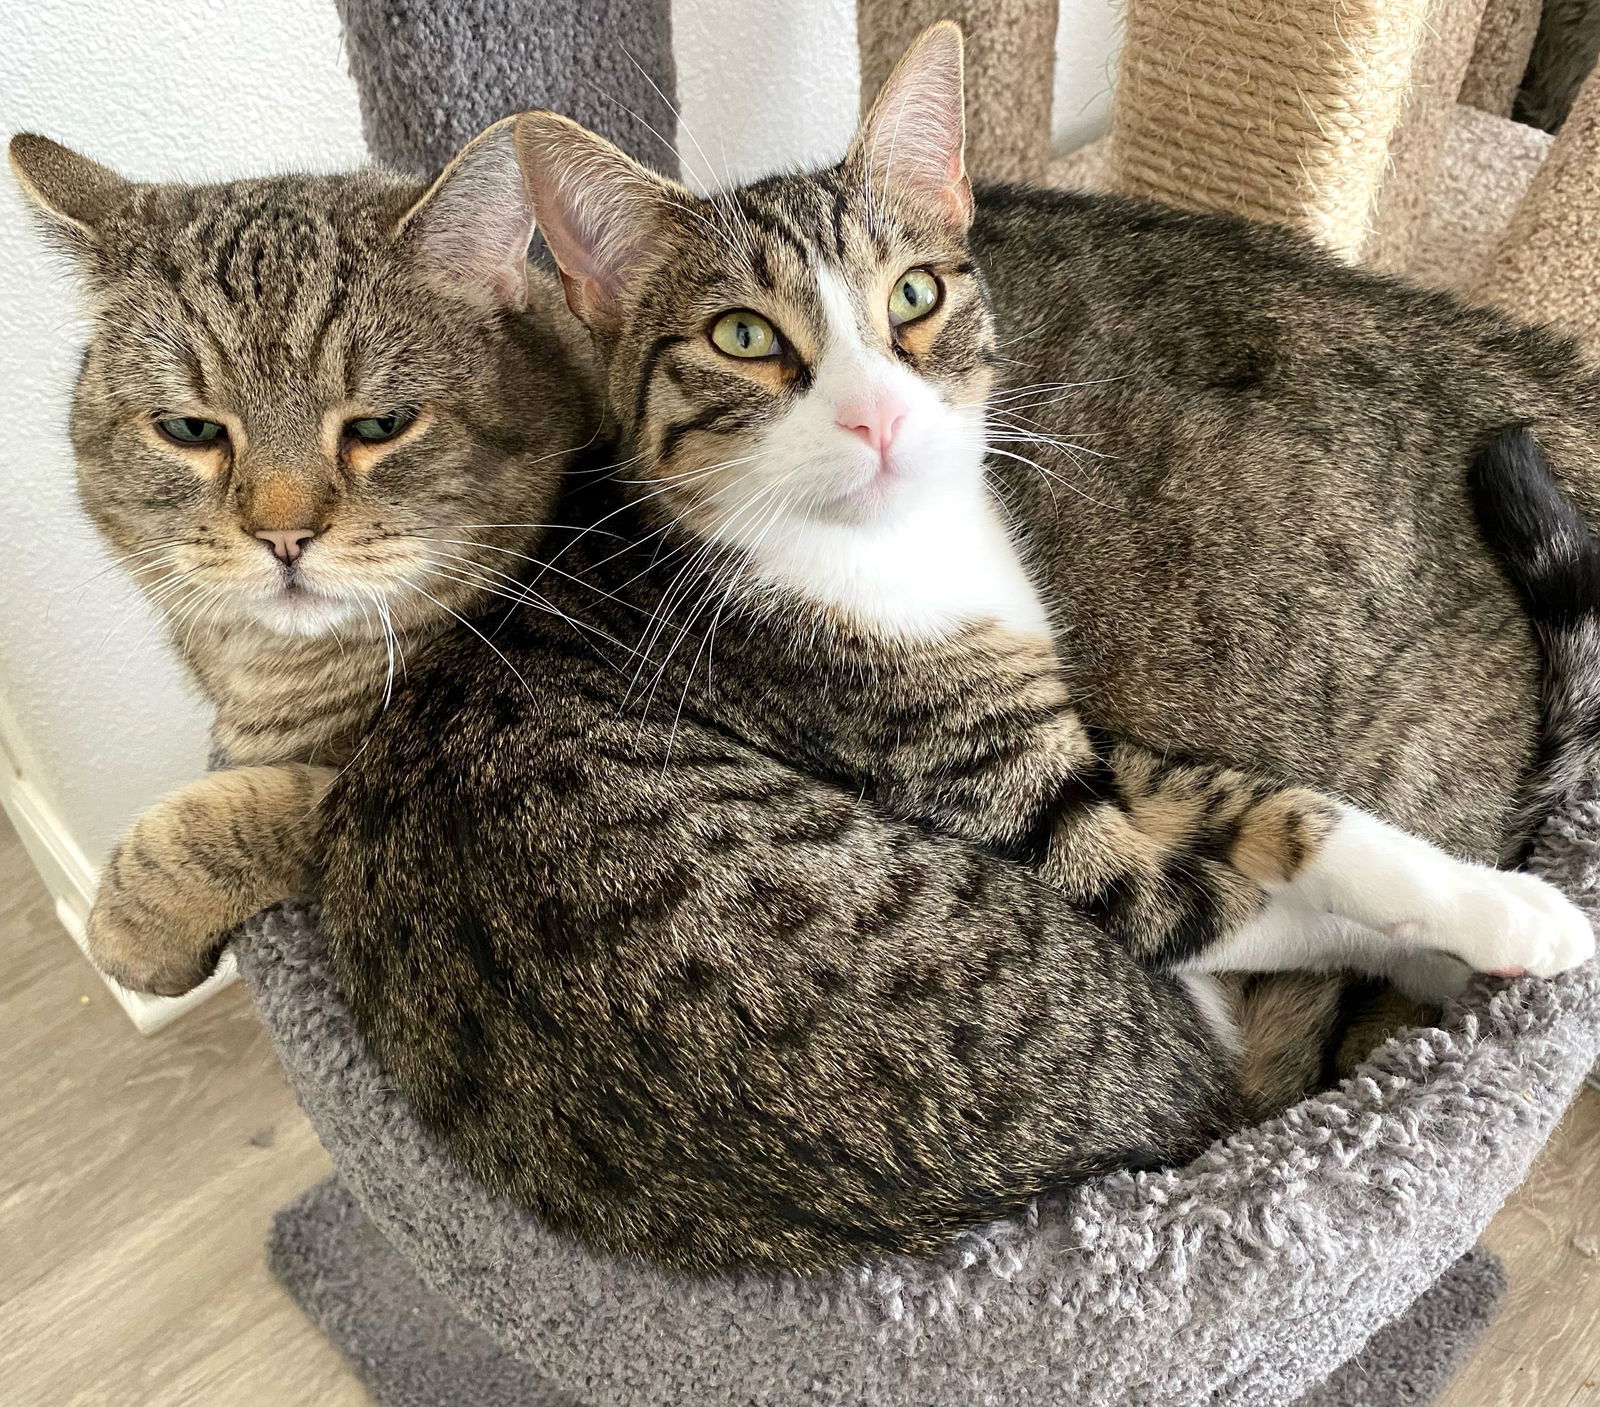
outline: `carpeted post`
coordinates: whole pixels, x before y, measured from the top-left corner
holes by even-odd
[[[1411,91],[1391,140],[1388,167],[1381,179],[1370,214],[1371,232],[1359,251],[1363,262],[1383,271],[1400,271],[1407,267],[1418,237],[1425,226],[1434,180],[1456,108],[1457,98],[1472,62],[1487,0],[1430,0],[1420,44],[1412,62]]]
[[[1459,94],[1459,102],[1501,117],[1509,117],[1533,48],[1542,10],[1540,0],[1488,0],[1483,12],[1474,53]]]
[[[858,23],[863,103],[869,103],[910,41],[927,25],[947,17],[961,23],[966,40],[967,165],[974,178],[985,181],[1042,181],[1049,156],[1057,0],[858,0]]]
[[[1475,299],[1498,306],[1525,320],[1555,324],[1600,350],[1600,76],[1597,72],[1586,81],[1571,112],[1473,292]]]
[[[608,137],[633,156],[669,175],[677,175],[674,103],[675,75],[671,43],[671,0],[338,0],[352,74],[358,87],[365,136],[372,155],[384,164],[423,175],[438,169],[475,134],[503,116],[529,108],[557,109]]]
[[[1245,6],[1231,0],[1130,0],[1108,152],[1110,185],[1116,191],[1192,208],[1226,211],[1303,230],[1332,251],[1356,258],[1367,237],[1369,209],[1381,182],[1428,19],[1428,0],[1265,0]]]

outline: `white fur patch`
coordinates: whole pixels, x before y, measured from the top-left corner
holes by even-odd
[[[1527,873],[1505,872],[1466,862],[1359,809],[1347,806],[1314,861],[1294,880],[1275,889],[1261,918],[1208,949],[1189,967],[1198,971],[1313,969],[1353,965],[1385,976],[1404,969],[1406,954],[1437,951],[1451,954],[1478,971],[1520,971],[1550,977],[1594,956],[1595,936],[1585,916],[1552,886]]]
[[[1185,988],[1208,1028],[1225,1050],[1236,1055],[1242,1052],[1244,1043],[1233,1016],[1228,999],[1219,981],[1205,972],[1191,971],[1178,974],[1178,980]]]

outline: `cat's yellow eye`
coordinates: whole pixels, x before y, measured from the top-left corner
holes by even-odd
[[[227,430],[220,423],[197,417],[174,417],[156,420],[157,430],[171,442],[187,447],[207,447],[227,440]]]
[[[711,328],[710,339],[715,347],[729,356],[748,359],[771,357],[779,354],[783,348],[775,327],[764,318],[747,310],[737,310],[722,315]]]
[[[888,307],[891,326],[899,326],[926,316],[938,303],[941,292],[939,283],[932,273],[924,268],[913,268],[902,275],[891,292]]]
[[[398,408],[383,416],[359,418],[346,422],[344,429],[347,436],[364,443],[381,443],[396,437],[416,419],[417,411],[407,408]]]

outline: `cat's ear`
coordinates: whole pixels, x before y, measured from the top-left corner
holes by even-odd
[[[394,231],[397,238],[411,241],[427,277],[438,285],[488,307],[523,308],[527,297],[527,256],[534,229],[534,212],[524,187],[514,145],[514,118],[503,119],[479,134],[452,161],[417,202],[401,218]]]
[[[7,150],[11,168],[24,194],[45,217],[48,227],[69,250],[88,265],[100,245],[102,222],[130,198],[136,186],[118,173],[44,136],[23,132],[12,137]]]
[[[944,19],[923,31],[900,59],[871,106],[846,160],[859,165],[872,191],[885,191],[931,208],[957,226],[965,229],[973,215],[973,198],[964,163],[964,114],[963,41],[959,25]]]
[[[620,324],[627,294],[640,267],[656,249],[668,210],[686,196],[678,187],[638,163],[602,137],[557,114],[533,111],[518,118],[517,152],[540,228],[560,271],[569,305],[576,316],[594,329],[613,330]]]

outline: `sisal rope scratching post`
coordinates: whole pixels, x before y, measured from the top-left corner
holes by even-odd
[[[1553,324],[1600,348],[1600,73],[1591,74],[1472,294],[1478,300],[1499,306],[1526,320]]]
[[[1038,182],[1044,178],[1049,155],[1057,14],[1057,0],[859,0],[857,12],[863,103],[869,103],[908,44],[927,25],[948,17],[961,24],[966,40],[967,163],[973,178],[988,182]]]
[[[1533,48],[1542,12],[1541,0],[1489,0],[1483,11],[1476,48],[1459,94],[1461,103],[1501,117],[1509,117]]]
[[[1108,149],[1110,187],[1118,192],[1201,210],[1224,211],[1301,230],[1337,253],[1354,259],[1367,239],[1369,209],[1381,182],[1428,20],[1428,0],[1153,0],[1131,0]]]

